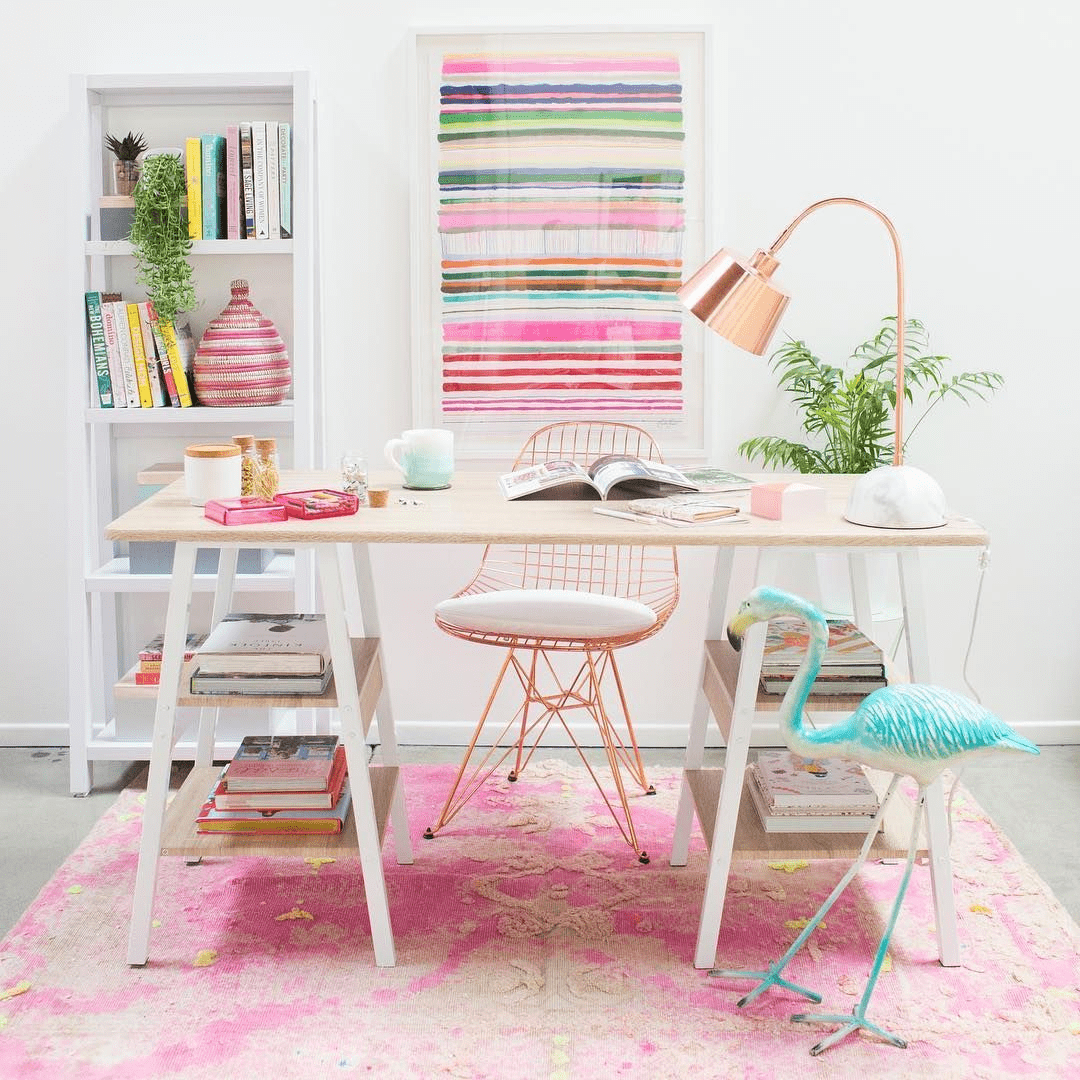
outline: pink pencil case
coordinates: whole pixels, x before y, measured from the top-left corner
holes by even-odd
[[[283,521],[287,519],[288,513],[284,505],[253,496],[243,496],[235,499],[217,500],[207,500],[204,509],[204,516],[221,524],[230,525]]]

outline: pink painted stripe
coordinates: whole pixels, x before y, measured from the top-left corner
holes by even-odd
[[[537,60],[533,58],[515,59],[494,57],[489,59],[479,57],[456,59],[445,57],[442,66],[443,75],[456,74],[503,72],[521,73],[561,71],[572,72],[665,72],[678,73],[679,67],[677,57],[606,57],[593,56],[567,57],[560,59]]]
[[[458,342],[476,340],[528,341],[616,341],[648,339],[655,340],[679,340],[681,333],[681,323],[677,321],[614,320],[567,321],[504,321],[448,323],[443,328],[444,342]]]
[[[439,216],[440,227],[448,229],[506,225],[563,224],[586,225],[630,225],[658,228],[675,228],[684,226],[685,216],[682,212],[647,211],[643,212],[615,211],[584,211],[570,212],[552,209],[544,211],[492,211],[481,213],[442,212]]]

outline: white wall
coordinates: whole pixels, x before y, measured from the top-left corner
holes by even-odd
[[[878,205],[894,220],[904,244],[910,311],[931,327],[934,345],[964,368],[992,368],[1006,375],[1007,388],[992,405],[943,412],[918,435],[910,458],[939,478],[954,507],[987,525],[994,542],[969,674],[984,701],[1011,722],[1044,738],[1075,736],[1080,713],[1073,664],[1080,650],[1076,605],[1073,352],[1067,337],[1076,281],[1078,164],[1073,47],[1080,21],[1071,2],[867,4],[861,0],[724,0],[675,4],[680,21],[714,27],[716,194],[712,243],[747,249],[765,245],[800,208],[827,194],[852,194]],[[409,26],[507,26],[509,4],[475,1],[386,4],[318,1],[217,4],[212,24],[190,34],[176,6],[128,0],[65,1],[35,8],[0,71],[6,137],[0,167],[0,205],[6,206],[0,320],[6,331],[0,452],[6,522],[0,555],[7,618],[0,629],[6,707],[0,723],[65,723],[65,421],[58,387],[66,343],[58,306],[78,302],[58,291],[75,243],[65,220],[67,74],[72,71],[311,69],[318,88],[329,458],[349,444],[376,458],[386,437],[410,424],[407,64]],[[396,718],[403,728],[470,718],[495,657],[435,632],[430,606],[467,580],[476,551],[394,548],[377,554]],[[795,296],[783,326],[827,355],[843,357],[891,307],[893,283],[887,239],[871,216],[837,207],[810,219],[786,247],[782,278]],[[691,703],[708,560],[691,552],[684,561],[684,602],[671,625],[626,665],[642,728],[656,739],[677,740]],[[711,346],[716,373],[714,460],[739,467],[735,446],[750,434],[795,431],[765,363],[718,342]],[[958,688],[975,590],[976,556],[969,551],[926,558],[936,680]],[[657,5],[621,0],[588,5],[588,23],[632,27],[654,23]],[[548,26],[580,24],[582,5],[550,0],[543,12]]]

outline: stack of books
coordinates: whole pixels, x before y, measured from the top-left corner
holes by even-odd
[[[867,832],[881,804],[859,763],[833,759],[823,760],[806,760],[786,751],[762,751],[749,769],[749,789],[765,830],[771,832]]]
[[[318,695],[324,693],[333,674],[324,614],[297,614],[231,613],[212,630],[196,653],[196,669],[191,678],[191,694],[241,694],[271,696],[299,694]]]
[[[159,685],[164,639],[163,634],[159,634],[145,644],[138,654],[138,662],[135,672],[135,685]],[[187,635],[184,657],[185,662],[192,660],[198,647],[203,643],[206,635],[193,633]]]
[[[337,736],[312,735],[308,736],[246,736],[210,792],[196,819],[197,832],[269,835],[340,833],[351,801],[344,747],[340,745]]]
[[[864,695],[887,685],[882,650],[849,620],[828,620],[829,642],[819,673],[811,687],[811,694],[828,696],[845,695]],[[801,620],[781,618],[770,621],[767,628],[760,682],[762,690],[769,694],[782,694],[786,692],[806,653],[808,646],[808,632]]]

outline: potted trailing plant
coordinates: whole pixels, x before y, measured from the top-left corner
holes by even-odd
[[[187,257],[191,249],[186,210],[186,187],[183,163],[171,153],[159,153],[145,159],[134,193],[135,212],[130,236],[139,278],[161,319],[175,322],[178,313],[191,311],[196,305],[192,269]]]
[[[808,443],[801,443],[777,436],[757,436],[740,443],[738,451],[752,462],[759,460],[768,468],[786,468],[802,473],[864,473],[890,461],[893,441],[893,410],[895,406],[896,316],[888,316],[875,336],[856,347],[847,366],[830,365],[815,356],[803,341],[789,340],[769,358],[782,390],[794,399]],[[921,321],[905,319],[905,401],[914,404],[917,392],[923,409],[916,423],[909,428],[904,447],[932,410],[948,397],[966,403],[991,396],[1005,382],[999,373],[984,371],[946,374],[949,357],[929,353],[929,336]]]
[[[142,134],[130,132],[120,139],[110,134],[105,137],[106,146],[116,157],[114,164],[116,194],[127,196],[131,195],[138,180],[140,171],[138,161],[139,156],[147,150],[147,144]]]

